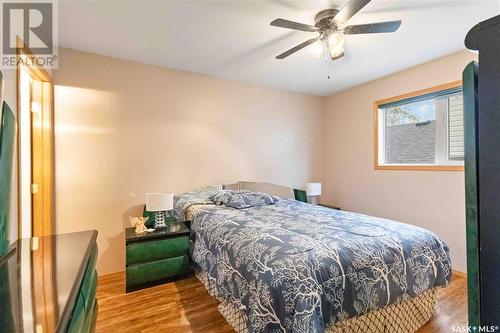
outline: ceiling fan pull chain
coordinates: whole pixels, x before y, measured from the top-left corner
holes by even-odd
[[[325,56],[324,60],[327,71],[327,79],[330,80],[333,75],[331,75],[332,70],[334,62],[333,61],[328,50],[328,46],[326,41],[325,43],[326,47],[325,48]]]

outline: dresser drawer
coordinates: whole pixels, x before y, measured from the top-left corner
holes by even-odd
[[[177,237],[165,239],[155,240],[144,242],[129,243],[126,247],[126,262],[127,266],[165,259],[175,257],[182,256],[187,253],[188,245],[188,236],[180,236],[182,237]]]
[[[134,265],[126,267],[126,284],[127,289],[158,280],[167,278],[186,273],[189,271],[189,259],[187,255],[161,260],[148,263]]]

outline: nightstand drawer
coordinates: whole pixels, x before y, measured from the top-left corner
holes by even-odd
[[[131,265],[144,263],[185,255],[188,249],[188,237],[185,236],[144,242],[130,243],[126,245],[126,262],[127,266]]]
[[[161,279],[163,279],[187,273],[189,269],[189,259],[187,255],[183,256],[167,259],[141,264],[129,266],[126,269],[126,281],[127,289]]]

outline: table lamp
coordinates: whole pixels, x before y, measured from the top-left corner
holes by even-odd
[[[321,183],[307,183],[306,186],[306,191],[307,195],[309,198],[309,203],[317,205],[318,203],[318,198],[321,194]]]
[[[154,218],[155,219],[154,226],[155,228],[166,227],[165,218],[166,217],[165,212],[173,209],[173,193],[147,193],[146,204],[146,210],[155,213]]]

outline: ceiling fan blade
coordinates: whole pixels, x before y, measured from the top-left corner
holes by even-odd
[[[315,42],[319,38],[314,38],[306,41],[276,56],[276,59],[283,59],[300,50]]]
[[[334,23],[339,24],[345,23],[347,21],[365,6],[371,1],[369,0],[350,0],[343,6],[333,19],[332,19]]]
[[[374,23],[356,25],[352,25],[348,26],[343,29],[344,34],[358,34],[381,33],[385,33],[394,32],[401,26],[401,20],[396,20],[398,21],[393,21]]]
[[[274,20],[270,23],[270,25],[278,27],[286,28],[296,30],[310,32],[314,32],[319,31],[317,27],[305,24],[287,20],[279,18]]]

